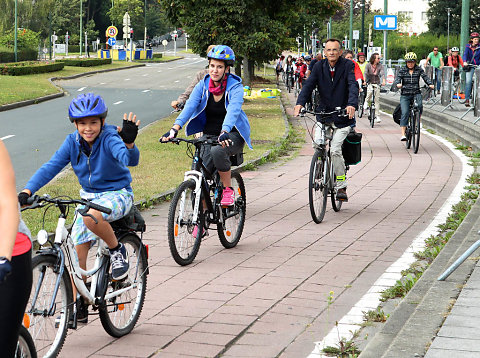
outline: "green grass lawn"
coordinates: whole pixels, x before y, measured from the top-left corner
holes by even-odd
[[[182,181],[185,171],[190,169],[191,160],[186,153],[186,144],[175,145],[170,143],[164,144],[159,143],[158,139],[172,126],[177,114],[173,114],[142,129],[135,143],[140,150],[140,164],[136,167],[130,168],[133,179],[132,185],[135,195],[135,201],[149,201],[160,194],[175,188]],[[280,143],[285,132],[285,125],[279,99],[256,98],[245,101],[243,108],[249,119],[251,127],[251,137],[253,144],[253,151],[245,145],[245,162],[257,158],[267,151]],[[76,177],[71,170],[67,170],[57,179],[40,190],[37,194],[47,193],[52,196],[65,195],[78,198],[80,187]],[[41,226],[41,210],[29,210],[22,213],[27,224],[35,236]],[[52,214],[47,216],[48,230],[53,230],[52,225],[56,223],[55,210],[50,210]],[[262,83],[262,87],[256,87],[255,89],[265,88]],[[181,135],[185,134],[181,130]]]
[[[66,77],[81,73],[89,72],[106,69],[119,68],[133,65],[131,62],[121,61],[115,61],[111,64],[89,67],[83,67],[65,66],[63,70],[47,73],[19,76],[0,76],[0,105],[3,105],[36,98],[47,95],[57,93],[58,89],[47,80],[52,77]]]

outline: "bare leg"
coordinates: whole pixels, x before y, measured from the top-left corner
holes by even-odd
[[[221,181],[224,187],[231,187],[231,170],[224,172],[218,171],[220,178]]]
[[[91,209],[88,213],[94,216],[97,219],[98,223],[97,225],[91,217],[85,216],[83,218],[84,222],[88,229],[105,241],[105,242],[110,249],[115,249],[118,245],[118,241],[115,235],[111,226],[108,222],[103,219],[102,215],[99,211]]]
[[[401,126],[402,134],[404,137],[406,133],[406,127],[405,126]]]

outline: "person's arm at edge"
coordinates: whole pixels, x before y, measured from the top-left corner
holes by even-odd
[[[19,223],[18,200],[15,184],[15,177],[14,170],[7,150],[1,139],[0,142],[0,197],[1,197],[0,204],[0,256],[4,256],[9,260],[11,260]]]
[[[176,130],[180,130],[190,118],[194,112],[201,100],[204,88],[203,81],[200,81],[194,88],[189,98],[185,104],[185,106],[183,110],[180,114],[175,121],[173,126]]]

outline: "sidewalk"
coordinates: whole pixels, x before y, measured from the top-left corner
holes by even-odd
[[[336,214],[329,205],[324,221],[317,226],[311,219],[308,206],[308,172],[313,151],[309,140],[296,156],[261,166],[257,171],[243,172],[247,193],[247,218],[244,233],[238,246],[230,250],[223,249],[213,229],[203,242],[197,257],[191,265],[184,267],[177,266],[170,255],[166,238],[167,202],[142,213],[148,226],[144,237],[150,252],[150,272],[145,305],[139,322],[132,333],[119,339],[114,339],[105,333],[97,317],[92,315],[87,325],[69,333],[60,357],[235,357],[284,358],[319,357],[318,346],[340,320],[355,307],[361,320],[361,309],[375,308],[381,286],[374,286],[387,269],[400,258],[413,242],[430,224],[456,186],[462,174],[462,162],[446,146],[429,136],[422,136],[420,152],[413,155],[399,140],[399,127],[383,115],[381,123],[371,130],[364,119],[359,120],[358,130],[363,133],[362,162],[349,170],[349,199]],[[403,268],[397,267],[398,272],[390,273],[390,283]],[[343,330],[356,324],[347,322],[338,328]],[[296,126],[301,124],[300,119],[293,119]]]

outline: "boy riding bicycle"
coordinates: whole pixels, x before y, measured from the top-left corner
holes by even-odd
[[[128,274],[128,257],[125,247],[119,243],[109,223],[119,219],[128,214],[133,204],[133,192],[130,184],[132,179],[128,166],[137,166],[139,159],[139,150],[134,144],[140,122],[136,120],[136,116],[130,113],[128,117],[124,114],[123,125],[122,129],[106,124],[105,119],[107,115],[108,109],[101,97],[92,93],[81,94],[70,103],[69,110],[69,118],[77,130],[67,136],[64,142],[50,160],[46,163],[34,174],[18,197],[21,205],[27,205],[27,199],[56,176],[64,167],[70,163],[82,187],[79,194],[82,198],[111,209],[112,213],[108,215],[93,209],[89,210],[87,216],[78,215],[73,225],[71,234],[78,256],[80,267],[86,270],[86,262],[89,249],[98,237],[104,240],[110,251],[113,280],[123,280]]]

